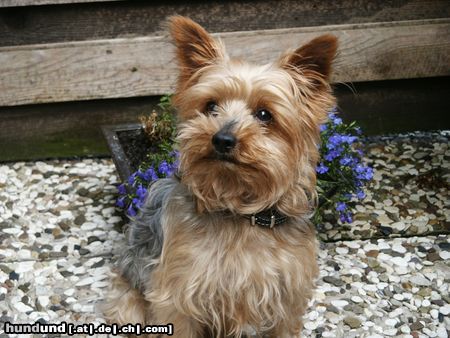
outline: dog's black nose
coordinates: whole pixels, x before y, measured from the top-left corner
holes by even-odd
[[[231,152],[232,149],[236,146],[237,140],[235,136],[229,132],[219,131],[213,136],[212,141],[213,146],[214,144],[215,150],[219,153],[223,153],[223,154]]]

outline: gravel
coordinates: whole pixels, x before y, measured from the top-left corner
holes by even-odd
[[[408,236],[425,235],[439,233],[450,233],[449,189],[450,185],[450,131],[422,133],[418,132],[413,133],[389,136],[368,138],[365,144],[367,159],[367,163],[375,169],[374,179],[366,191],[367,198],[361,202],[357,201],[353,210],[354,214],[354,221],[350,224],[342,224],[338,221],[332,224],[325,223],[318,237],[324,241],[330,241],[350,239],[368,239],[376,237]]]
[[[315,294],[305,318],[304,337],[448,337],[450,325],[449,284],[450,279],[449,200],[448,195],[450,150],[448,148],[450,132],[401,135],[372,139],[368,145],[369,155],[367,159],[375,168],[375,180],[367,192],[367,199],[355,206],[355,221],[349,225],[338,224],[319,234],[322,249],[319,257],[320,273]],[[111,159],[85,159],[76,161],[17,162],[0,165],[0,337],[7,337],[2,332],[3,322],[32,323],[39,320],[53,323],[66,322],[99,324],[104,322],[97,309],[98,304],[104,297],[115,255],[123,242],[122,228],[124,221],[114,206],[118,178]]]

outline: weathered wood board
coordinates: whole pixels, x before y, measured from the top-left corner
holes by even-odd
[[[167,37],[144,37],[138,38],[105,40],[43,45],[35,45],[0,48],[0,106],[7,106],[37,103],[157,95],[173,91],[177,72],[173,56],[173,48]],[[323,33],[332,33],[339,37],[340,45],[335,65],[334,82],[352,82],[450,75],[450,19],[436,19],[403,22],[373,23],[354,25],[344,25],[222,33],[215,35],[223,39],[232,56],[241,57],[253,62],[263,63],[276,59],[283,50],[295,47]]]
[[[93,155],[107,155],[108,151],[99,126],[107,124],[126,123],[136,123],[139,116],[150,112],[158,102],[158,97],[138,97],[140,98],[117,99],[30,105],[11,107],[0,107],[0,162],[5,161]],[[450,129],[450,101],[447,96],[450,91],[450,77],[438,77],[436,78],[384,81],[359,82],[352,85],[335,85],[335,92],[345,120],[350,121],[357,120],[366,135],[370,135],[421,130]]]
[[[2,7],[6,7],[29,6],[48,5],[52,5],[79,3],[86,3],[99,2],[120,1],[124,1],[122,0],[2,0],[0,3],[0,8]]]
[[[105,100],[100,100],[77,102],[55,103],[40,105],[32,105],[9,107],[0,107],[0,161],[62,157],[97,155],[108,155],[108,150],[100,128],[101,125],[126,123],[139,121],[139,116],[150,113],[159,101],[159,97],[140,97],[136,98]]]
[[[130,0],[124,1],[38,6],[27,6],[7,8],[0,8],[0,46],[6,46],[92,40],[161,35],[168,16],[178,14],[190,17],[212,32],[246,31],[264,29],[275,29],[343,24],[358,24],[363,23],[431,19],[450,17],[450,9],[449,0],[397,0],[393,1],[377,0],[345,0],[335,1],[313,0],[260,0],[224,1],[220,0],[172,1],[162,0],[142,1]],[[5,4],[4,0],[0,0],[0,6]]]

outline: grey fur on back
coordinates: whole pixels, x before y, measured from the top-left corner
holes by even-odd
[[[124,277],[126,277],[132,287],[142,290],[146,287],[142,284],[148,281],[148,277],[153,267],[157,262],[162,250],[163,236],[163,232],[161,218],[166,207],[172,191],[180,182],[175,178],[159,179],[151,184],[148,190],[147,198],[143,207],[135,218],[131,222],[126,232],[127,243],[117,262],[117,266]]]

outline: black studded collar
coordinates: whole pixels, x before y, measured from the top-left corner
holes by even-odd
[[[276,208],[270,208],[257,213],[250,215],[245,215],[244,217],[250,220],[252,226],[258,225],[267,228],[272,228],[276,226],[280,225],[286,222],[289,218],[289,217],[280,213]]]

